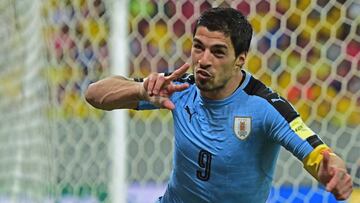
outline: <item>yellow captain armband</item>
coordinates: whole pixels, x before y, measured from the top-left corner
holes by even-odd
[[[303,159],[304,168],[315,178],[318,179],[318,172],[320,165],[321,161],[322,163],[323,157],[322,152],[327,151],[331,152],[330,153],[330,155],[335,155],[331,150],[326,144],[323,144],[319,145],[308,155]]]
[[[305,140],[311,136],[316,134],[303,122],[303,121],[299,116],[292,121],[290,122],[290,126],[293,131],[302,139]]]

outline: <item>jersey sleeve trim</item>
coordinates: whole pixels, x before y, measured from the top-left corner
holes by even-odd
[[[176,82],[186,83],[193,84],[195,83],[195,79],[193,74],[186,73],[184,74],[180,77],[174,80]],[[132,79],[136,82],[144,82],[144,78],[140,78],[136,77]],[[165,71],[164,76],[168,76],[172,74],[172,72],[166,72]]]
[[[141,100],[141,101],[138,102],[138,106],[133,110],[147,110],[158,109],[160,108],[154,105],[150,102]]]
[[[251,76],[249,81],[244,89],[244,90],[247,94],[252,95],[258,96],[268,101],[268,103],[274,107],[288,123],[289,123],[299,116],[299,115],[289,102],[284,98],[280,96],[280,95],[269,88],[260,81]]]
[[[322,140],[320,139],[318,135],[313,135],[309,137],[305,140],[314,148],[315,148],[323,144],[324,144]]]

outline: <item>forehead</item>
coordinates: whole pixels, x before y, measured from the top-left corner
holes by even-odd
[[[225,34],[219,31],[209,31],[206,27],[202,26],[199,26],[196,31],[195,36],[194,34],[194,39],[200,40],[203,44],[208,45],[220,45],[218,44],[224,45],[230,48],[231,46],[232,48],[231,40],[229,36],[225,36]]]

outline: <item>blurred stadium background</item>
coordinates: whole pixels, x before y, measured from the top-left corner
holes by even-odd
[[[163,193],[171,170],[172,150],[172,118],[167,111],[150,112],[118,111],[124,120],[115,120],[116,116],[90,107],[84,100],[84,92],[90,83],[120,71],[131,77],[144,77],[153,71],[163,72],[172,71],[187,61],[190,54],[193,24],[200,13],[207,8],[220,5],[238,8],[248,17],[255,31],[246,69],[289,99],[312,129],[320,134],[323,138],[346,162],[357,191],[360,183],[360,0],[308,0],[248,1],[130,0],[120,2],[113,0],[0,0],[0,202],[72,202],[77,203],[114,202],[124,200],[129,203],[152,202]],[[278,164],[272,190],[268,202],[337,202],[302,169],[302,164],[286,151],[282,151]],[[125,127],[124,143],[114,143],[117,130],[116,124]],[[123,147],[125,160],[118,160],[117,147]],[[360,202],[359,192],[355,191],[349,202]],[[114,175],[117,169],[127,169],[123,176]],[[116,63],[116,57],[126,57],[126,62]],[[126,188],[116,192],[124,183]],[[119,14],[124,15],[126,19],[120,19]]]

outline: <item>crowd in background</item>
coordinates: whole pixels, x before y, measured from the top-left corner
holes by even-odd
[[[359,21],[360,4],[352,2],[345,7],[346,0],[330,1],[297,1],[296,5],[284,0],[271,3],[264,1],[241,1],[230,5],[239,9],[247,16],[254,28],[254,37],[245,69],[252,73],[292,102],[305,120],[327,120],[335,125],[345,125],[355,126],[360,123],[359,105],[360,73],[360,26],[353,23]],[[100,0],[88,1],[83,0],[71,1],[53,1],[44,6],[44,15],[48,21],[45,31],[47,37],[49,59],[53,65],[48,75],[54,85],[58,86],[56,94],[56,103],[59,107],[60,114],[85,118],[93,113],[82,100],[82,95],[88,84],[110,74],[109,65],[109,18],[104,2]],[[159,2],[154,0],[148,1],[133,0],[129,2],[128,37],[130,77],[144,77],[152,71],[164,72],[172,71],[189,59],[191,47],[192,30],[198,13],[212,6],[210,1],[179,1],[171,0]],[[221,3],[225,6],[230,4]]]
[[[260,0],[256,1],[228,1],[218,4],[235,6],[246,15],[254,28],[254,35],[250,51],[244,68],[285,97],[293,104],[307,123],[317,122],[344,127],[357,127],[360,123],[360,16],[360,4],[343,0],[319,1],[303,0],[294,2],[289,0],[269,1]],[[83,94],[89,84],[111,74],[109,54],[109,36],[111,32],[110,20],[111,14],[106,0],[51,0],[43,3],[44,33],[47,44],[47,56],[50,66],[45,72],[45,76],[49,82],[53,104],[49,110],[49,115],[67,119],[85,120],[91,117],[99,120],[105,115],[103,111],[95,110],[85,102]],[[211,6],[213,1],[139,0],[130,0],[128,11],[128,40],[126,45],[128,49],[129,77],[145,77],[151,72],[170,72],[189,60],[191,49],[194,23],[200,13]],[[130,180],[153,173],[153,165],[149,162],[148,172],[140,173],[142,158],[136,153],[142,153],[154,159],[153,153],[145,154],[141,148],[149,145],[134,144],[140,148],[132,148],[135,152],[130,151],[129,157],[140,160],[131,162],[137,170],[130,171]],[[98,191],[100,199],[107,200],[107,188],[92,186],[79,186],[79,194],[94,190]],[[137,120],[148,119],[149,112],[138,114],[131,113]],[[166,179],[167,173],[160,167],[160,180]],[[64,186],[63,193],[70,193],[74,186]],[[134,136],[127,142],[136,144],[138,137]],[[160,122],[168,124],[165,115]],[[160,121],[151,117],[151,124]]]
[[[45,21],[44,35],[47,41],[47,57],[52,67],[46,70],[46,74],[49,79],[51,87],[57,86],[52,89],[51,88],[54,106],[49,110],[51,115],[65,117],[67,118],[72,117],[86,118],[90,116],[102,116],[102,112],[89,109],[83,98],[83,93],[89,84],[99,79],[103,76],[109,74],[109,52],[108,48],[109,30],[109,18],[106,14],[106,8],[104,2],[100,0],[89,1],[83,0],[69,1],[71,0],[59,1],[54,0],[44,3],[43,14]]]

